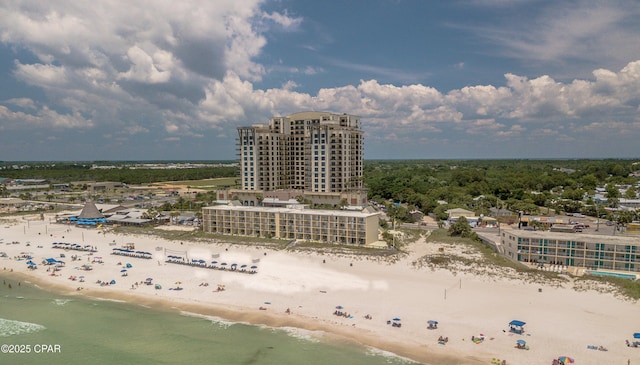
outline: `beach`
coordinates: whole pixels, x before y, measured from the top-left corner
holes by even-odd
[[[639,330],[640,304],[588,287],[577,291],[571,279],[561,285],[556,282],[533,282],[508,271],[493,274],[457,269],[436,269],[415,263],[423,256],[440,252],[462,254],[454,245],[443,246],[420,239],[408,246],[407,253],[396,261],[334,254],[318,254],[307,251],[279,250],[220,242],[169,241],[153,235],[120,235],[94,228],[81,228],[53,223],[53,215],[45,215],[43,220],[35,220],[36,216],[3,218],[0,227],[0,252],[7,253],[0,261],[2,273],[59,293],[118,300],[154,307],[218,317],[231,321],[280,328],[306,329],[318,337],[375,348],[426,364],[489,364],[496,359],[505,360],[507,364],[550,364],[555,357],[569,356],[578,364],[640,364],[640,348],[627,347],[624,342]],[[510,332],[509,324],[513,319],[526,322],[524,334]],[[208,266],[215,260],[219,269],[226,262],[224,270],[192,266],[192,260],[203,260]],[[54,265],[42,265],[47,258],[65,262],[59,271],[53,271]],[[134,244],[137,257],[126,256],[125,246]],[[24,255],[29,255],[37,269],[29,269]],[[438,322],[438,329],[427,329],[429,320]],[[526,342],[526,349],[515,348],[518,340]]]

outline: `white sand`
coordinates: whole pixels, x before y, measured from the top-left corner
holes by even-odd
[[[45,221],[28,221],[23,218],[2,221],[0,227],[0,252],[6,252],[9,258],[0,258],[0,267],[22,278],[56,290],[106,298],[120,299],[142,304],[217,316],[231,320],[277,327],[293,327],[311,330],[319,335],[342,341],[353,341],[426,363],[449,364],[489,364],[493,358],[506,359],[508,364],[550,364],[553,359],[563,355],[573,357],[578,364],[640,364],[640,348],[628,348],[624,341],[640,330],[640,304],[591,290],[575,291],[570,282],[561,287],[524,282],[511,275],[497,279],[490,276],[413,267],[412,262],[426,253],[436,251],[436,244],[419,241],[412,245],[410,255],[394,263],[356,258],[276,251],[226,244],[198,244],[169,241],[150,236],[123,236],[97,230],[51,224],[48,215]],[[222,271],[164,263],[165,248],[171,253],[188,252],[190,258],[212,261],[212,255],[219,254],[215,261],[252,265],[252,260],[259,259],[257,274]],[[152,252],[154,259],[148,260],[111,255],[112,248],[134,242],[137,250]],[[82,252],[52,248],[52,242],[66,242],[97,246],[98,252],[92,255]],[[58,258],[62,252],[67,266],[59,272],[60,276],[51,276],[41,261],[47,258]],[[524,335],[509,334],[507,325],[513,318],[527,322]],[[13,258],[26,251],[31,252],[39,269],[28,270],[24,260],[18,261]],[[131,286],[150,277],[163,286],[160,291],[146,285]],[[93,260],[97,256],[102,257],[104,264],[94,264],[91,271],[80,270],[81,265]],[[337,317],[333,313],[339,304],[354,318]],[[515,349],[516,339],[526,339],[529,350]],[[440,321],[438,330],[426,330],[429,318]],[[394,317],[401,318],[402,327],[398,328],[387,324]],[[480,344],[473,343],[470,337],[484,334],[486,340]],[[124,278],[120,272],[126,262],[133,264]],[[604,346],[608,351],[588,350],[587,345]],[[117,280],[116,285],[100,286],[95,282]],[[85,275],[85,282],[71,281],[68,277]],[[450,339],[445,346],[437,343],[439,335]],[[216,292],[218,284],[224,284],[226,291]],[[177,284],[184,290],[167,290]],[[80,256],[78,262],[70,260],[73,254]],[[287,307],[293,313],[285,314]]]

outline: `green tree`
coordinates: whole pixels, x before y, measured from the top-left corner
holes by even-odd
[[[631,186],[625,191],[624,196],[627,199],[635,199],[636,197],[637,191],[636,193],[636,188],[632,186]]]
[[[473,232],[470,225],[465,217],[461,216],[449,227],[448,234],[451,236],[467,237],[471,237]]]

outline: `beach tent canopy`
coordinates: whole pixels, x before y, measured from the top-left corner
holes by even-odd
[[[633,336],[635,339],[640,339],[640,332],[636,332],[638,333],[634,333]]]
[[[516,320],[512,320],[509,324],[510,328],[510,332],[516,333],[517,334],[521,334],[524,332],[524,328],[523,327],[526,323],[522,321]]]

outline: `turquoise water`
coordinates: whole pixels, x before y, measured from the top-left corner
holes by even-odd
[[[617,277],[615,278],[619,278],[635,280],[638,277],[634,274],[617,273],[602,271],[587,271],[586,273],[590,274],[594,276]]]
[[[299,333],[242,324],[227,323],[203,317],[183,315],[172,311],[153,310],[132,304],[108,301],[98,301],[75,297],[66,297],[23,284],[18,286],[16,281],[0,277],[4,284],[0,286],[0,345],[19,345],[11,349],[30,353],[6,353],[6,346],[0,354],[0,364],[110,364],[219,364],[223,365],[246,364],[276,364],[281,365],[318,364],[389,365],[414,363],[395,357],[382,355],[363,348],[332,343],[321,342]]]

